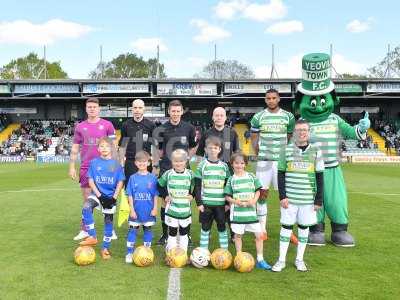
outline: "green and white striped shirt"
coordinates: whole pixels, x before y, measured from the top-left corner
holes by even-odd
[[[259,180],[251,173],[246,172],[243,176],[234,175],[229,178],[225,187],[225,194],[231,196],[232,198],[240,200],[242,202],[246,202],[254,197],[256,191],[260,189],[262,186]],[[255,206],[243,207],[238,206],[234,204],[231,204],[231,223],[243,224],[256,223],[258,222]]]
[[[219,161],[215,162],[211,162],[207,159],[203,159],[199,164],[195,172],[193,177],[201,179],[201,199],[204,204],[210,206],[221,206],[225,205],[224,189],[225,183],[227,179],[230,175],[229,167],[225,162]]]
[[[178,219],[185,219],[191,216],[191,206],[190,201],[188,197],[190,195],[193,185],[194,177],[192,171],[188,169],[181,173],[177,172],[173,169],[170,169],[163,174],[159,179],[158,182],[161,187],[167,187],[168,194],[171,198],[171,201],[167,210],[166,211],[166,215]]]
[[[315,144],[309,144],[307,148],[303,151],[293,143],[289,143],[283,156],[282,154],[278,164],[278,170],[285,172],[285,185],[286,195],[289,201],[289,203],[298,205],[313,204],[317,190],[315,174],[317,172],[323,172],[324,168],[324,164],[321,151]]]
[[[361,134],[357,125],[353,127],[347,123],[340,117],[332,113],[326,120],[317,123],[309,122],[310,126],[311,133],[310,137],[310,141],[315,144],[320,148],[325,165],[327,168],[331,167],[335,167],[339,164],[340,154],[340,138],[361,139],[365,138],[365,134],[363,135]]]
[[[259,134],[259,139],[258,143],[259,147],[258,159],[263,160],[278,161],[280,152],[287,144],[287,134],[293,132],[295,120],[293,114],[282,109],[275,113],[271,113],[268,109],[264,109],[264,110],[255,114],[251,120],[251,131]]]

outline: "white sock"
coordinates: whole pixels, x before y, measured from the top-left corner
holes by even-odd
[[[167,250],[169,250],[177,246],[177,237],[175,236],[168,236],[167,245]]]
[[[179,247],[186,251],[187,251],[188,245],[188,235],[181,235],[180,238],[179,243]]]
[[[280,236],[280,242],[279,257],[279,261],[285,262],[286,260],[286,256],[290,241],[290,235],[291,237],[292,230],[281,227]]]
[[[304,254],[306,247],[308,239],[309,232],[309,228],[308,227],[305,229],[298,228],[298,238],[297,255],[296,260],[303,261]]]
[[[257,254],[257,262],[259,262],[263,260],[264,260],[263,255],[264,254]]]

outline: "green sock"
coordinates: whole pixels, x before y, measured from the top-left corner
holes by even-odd
[[[208,249],[209,239],[209,237],[210,231],[204,231],[201,229],[200,243],[200,247],[203,248]]]
[[[218,232],[219,238],[220,247],[224,249],[228,249],[228,235],[226,230],[222,232]]]

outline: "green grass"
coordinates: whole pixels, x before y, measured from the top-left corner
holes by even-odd
[[[77,233],[81,206],[81,197],[78,185],[67,178],[67,165],[37,165],[33,163],[20,164],[1,164],[0,169],[0,205],[2,209],[0,253],[0,299],[132,299],[166,299],[169,269],[164,265],[162,248],[154,246],[156,257],[155,265],[146,269],[124,264],[126,226],[116,229],[119,239],[112,244],[113,259],[103,262],[98,254],[96,264],[86,267],[77,267],[71,258],[76,245],[71,238]],[[307,247],[305,259],[312,271],[306,273],[298,273],[292,264],[295,257],[295,246],[289,248],[287,268],[280,274],[256,270],[248,274],[239,274],[233,270],[219,271],[209,268],[201,270],[190,267],[183,268],[181,280],[182,299],[322,299],[398,299],[400,295],[399,223],[400,209],[400,166],[366,165],[344,165],[344,169],[349,195],[350,217],[350,232],[356,237],[357,245],[354,249],[337,248],[330,244],[321,248]],[[270,238],[265,245],[265,257],[272,264],[278,258],[279,212],[277,196],[274,192],[269,204],[269,229]],[[254,239],[250,233],[244,237],[244,250],[255,254]],[[199,227],[197,214],[193,218],[192,235],[196,243],[199,239]],[[96,212],[97,229],[101,238],[103,228],[101,216]],[[218,247],[215,228],[210,247]],[[157,223],[155,237],[159,237],[160,227]]]

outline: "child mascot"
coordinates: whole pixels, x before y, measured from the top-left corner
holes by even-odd
[[[331,64],[329,55],[322,53],[313,53],[304,56],[302,60],[302,79],[298,87],[292,110],[299,112],[301,117],[310,123],[311,141],[320,146],[325,166],[324,179],[323,207],[317,213],[318,224],[310,227],[308,243],[312,245],[321,246],[325,245],[325,225],[324,221],[326,213],[331,222],[331,240],[336,246],[347,247],[353,247],[355,242],[351,234],[347,233],[349,220],[348,215],[348,201],[345,183],[340,165],[340,146],[341,138],[362,140],[366,138],[366,133],[370,125],[367,112],[356,126],[351,126],[340,117],[333,113],[335,107],[339,105],[339,100],[334,89],[334,84],[331,80]]]

